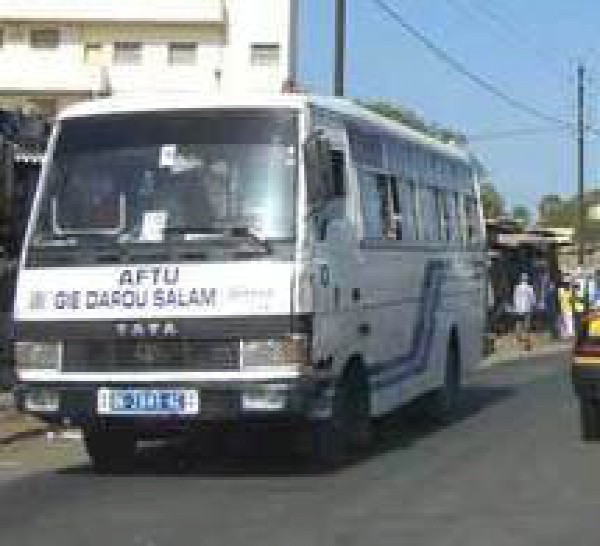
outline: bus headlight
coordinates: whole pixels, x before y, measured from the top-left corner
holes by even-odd
[[[308,336],[293,335],[281,338],[260,340],[243,340],[241,343],[241,360],[243,368],[254,367],[297,365],[303,367],[309,365],[310,361],[310,345]]]
[[[62,344],[56,342],[52,343],[48,342],[16,342],[14,347],[15,351],[15,362],[17,369],[60,370],[62,356]]]

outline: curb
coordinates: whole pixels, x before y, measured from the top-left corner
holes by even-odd
[[[38,427],[27,430],[22,431],[9,435],[5,437],[0,437],[0,446],[7,446],[17,442],[26,440],[42,436],[54,430],[56,427],[46,426],[42,426],[44,425]]]
[[[0,446],[6,446],[21,441],[41,436],[57,428],[55,426],[47,425],[40,423],[39,425],[31,426],[20,431],[5,435],[0,434]],[[14,401],[11,393],[0,393],[0,430],[2,427],[2,416],[8,414],[9,416],[18,415],[14,407]]]
[[[530,360],[545,356],[555,355],[565,352],[569,352],[572,348],[572,342],[567,341],[563,342],[557,342],[528,351],[522,350],[512,351],[501,354],[493,354],[482,360],[477,369],[487,369],[495,366],[513,362],[517,360]]]

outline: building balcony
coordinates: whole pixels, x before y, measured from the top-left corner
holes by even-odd
[[[62,95],[93,96],[109,89],[113,92],[146,92],[177,91],[207,93],[215,93],[218,89],[219,81],[214,69],[209,66],[181,67],[170,67],[157,71],[149,67],[113,67],[105,68],[86,66],[75,68],[56,63],[47,63],[44,65],[28,66],[26,70],[9,70],[0,72],[0,95]]]

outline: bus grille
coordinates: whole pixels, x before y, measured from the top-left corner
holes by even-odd
[[[64,372],[117,372],[140,371],[205,371],[238,370],[240,366],[240,345],[238,340],[103,340],[65,341],[62,368]]]

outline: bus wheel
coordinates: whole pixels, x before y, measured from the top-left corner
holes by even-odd
[[[580,398],[580,412],[581,434],[583,441],[600,441],[600,404],[594,400],[587,398]]]
[[[462,386],[461,381],[461,367],[459,351],[456,341],[451,340],[448,345],[444,374],[444,381],[443,385],[434,391],[426,395],[426,413],[436,424],[443,425],[448,425],[455,421],[460,407]]]
[[[332,413],[330,419],[311,422],[310,455],[313,462],[319,466],[331,469],[339,466],[345,462],[350,454],[368,450],[372,442],[373,436],[373,430],[370,412],[370,397],[368,381],[362,369],[357,366],[352,366],[342,377],[337,386],[332,405]]]
[[[137,443],[134,435],[128,431],[93,428],[84,430],[84,442],[86,450],[92,462],[95,469],[100,472],[122,472],[131,468],[136,452]]]

